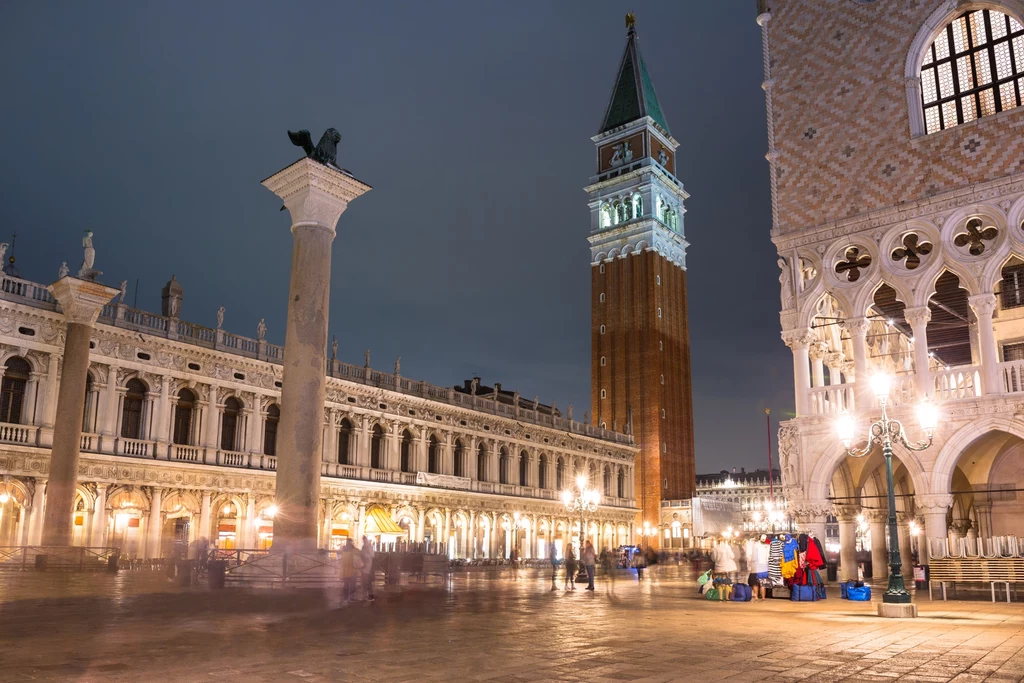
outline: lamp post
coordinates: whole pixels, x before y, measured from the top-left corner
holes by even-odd
[[[570,513],[579,511],[580,527],[580,547],[578,556],[580,560],[580,574],[584,573],[582,562],[583,547],[585,536],[584,514],[588,512],[592,513],[596,511],[600,497],[599,490],[587,488],[588,480],[586,476],[581,474],[576,478],[575,487],[562,491],[562,499],[566,509]]]
[[[885,610],[884,605],[911,604],[911,597],[904,585],[899,548],[892,462],[893,442],[900,443],[910,451],[922,451],[932,444],[933,434],[937,421],[937,413],[934,405],[925,400],[918,407],[918,420],[927,437],[927,441],[910,443],[900,421],[889,418],[886,410],[892,378],[884,374],[877,374],[870,379],[871,388],[880,405],[881,417],[869,426],[866,444],[862,450],[853,448],[856,426],[852,416],[847,414],[840,417],[837,423],[838,434],[848,454],[853,457],[866,457],[876,445],[881,445],[886,467],[888,510],[889,562],[890,569],[888,586],[883,596],[883,606],[879,606],[879,614],[886,616],[916,616],[916,609],[907,613],[897,610]]]

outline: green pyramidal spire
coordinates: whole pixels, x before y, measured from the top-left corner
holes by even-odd
[[[666,133],[671,134],[658,100],[654,87],[638,47],[638,39],[632,15],[628,15],[626,21],[628,29],[627,44],[623,55],[614,89],[599,133],[603,133],[646,116],[650,116]]]

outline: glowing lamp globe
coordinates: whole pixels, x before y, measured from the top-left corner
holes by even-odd
[[[4,505],[10,500],[10,496],[6,491],[2,493],[0,493],[0,505]]]
[[[870,378],[870,386],[874,396],[880,400],[884,400],[888,398],[890,391],[892,380],[890,376],[884,373],[877,373]]]
[[[921,427],[930,438],[933,433],[937,425],[938,417],[937,407],[931,402],[926,400],[919,404],[917,408],[918,419]]]
[[[849,448],[853,441],[855,432],[855,423],[852,415],[848,414],[841,414],[836,422],[836,428],[837,434],[844,447]]]
[[[580,489],[584,489],[587,484],[587,477],[584,475],[579,475],[576,479],[576,484]]]
[[[569,490],[562,491],[562,498],[563,502],[567,505],[571,502],[572,498],[572,494]]]

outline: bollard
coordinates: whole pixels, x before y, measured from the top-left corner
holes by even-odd
[[[48,564],[48,556],[44,554],[40,554],[35,556],[35,567],[36,571],[46,571]]]
[[[116,573],[118,570],[118,566],[119,558],[117,554],[113,554],[107,557],[107,562],[106,571],[110,573]]]
[[[225,586],[227,561],[221,560],[212,560],[208,562],[207,570],[208,572],[208,588],[215,590],[223,589]]]

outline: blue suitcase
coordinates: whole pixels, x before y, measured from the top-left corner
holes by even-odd
[[[871,593],[870,586],[865,585],[863,586],[850,586],[847,591],[848,599],[852,601],[871,601]]]
[[[750,585],[739,583],[733,585],[731,600],[736,601],[751,601],[752,597]]]
[[[791,601],[814,601],[818,599],[817,592],[817,587],[813,585],[793,585],[791,588]]]

